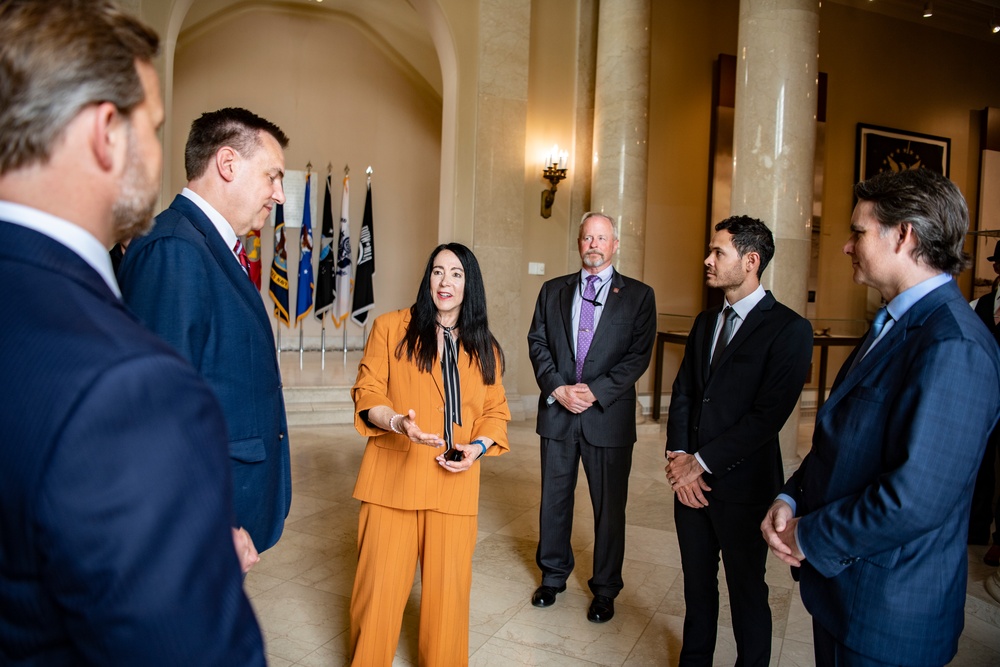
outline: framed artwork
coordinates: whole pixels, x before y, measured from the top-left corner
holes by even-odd
[[[884,171],[898,172],[909,169],[926,168],[948,177],[950,165],[950,139],[941,137],[859,123],[857,127],[856,152],[857,154],[856,181],[862,181]]]

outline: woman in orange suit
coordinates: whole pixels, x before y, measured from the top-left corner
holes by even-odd
[[[475,256],[463,245],[455,243],[438,246],[430,256],[413,307],[377,317],[369,336],[352,393],[356,409],[355,428],[368,439],[354,493],[361,504],[358,539],[359,559],[351,603],[351,664],[365,666],[392,665],[404,611],[419,560],[421,577],[419,663],[422,667],[467,665],[468,661],[468,632],[473,550],[476,543],[480,457],[504,454],[508,449],[506,426],[510,416],[502,383],[503,352],[489,329],[482,274]]]

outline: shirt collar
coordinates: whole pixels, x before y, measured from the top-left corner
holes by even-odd
[[[44,235],[73,251],[98,273],[114,294],[120,298],[121,294],[113,269],[108,249],[104,247],[98,239],[81,226],[31,207],[0,200],[0,218]]]
[[[236,244],[238,238],[234,230],[227,220],[208,202],[202,197],[195,192],[185,187],[181,193],[198,207],[210,220],[228,247],[232,250]]]
[[[887,306],[887,310],[894,321],[899,321],[913,305],[932,291],[952,280],[952,276],[946,273],[942,273],[925,280],[905,290],[895,297]]]
[[[597,274],[592,274],[587,270],[582,268],[580,272],[580,283],[585,286],[587,277],[593,275],[597,275],[598,279],[595,285],[595,289],[597,289],[605,284],[611,277],[614,270],[612,265],[610,265]]]
[[[724,297],[724,306],[730,306],[734,310],[741,320],[745,320],[750,311],[765,297],[766,293],[762,285],[758,284],[757,288],[750,294],[733,304],[729,304]]]

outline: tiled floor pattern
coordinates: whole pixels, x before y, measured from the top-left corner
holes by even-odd
[[[550,667],[594,665],[677,665],[684,609],[679,553],[673,525],[672,498],[663,476],[663,434],[648,425],[636,446],[630,483],[624,589],[616,602],[616,616],[606,624],[591,624],[584,618],[591,598],[586,583],[590,575],[593,543],[592,514],[583,473],[577,491],[573,541],[577,565],[566,590],[551,609],[535,609],[528,601],[540,578],[533,559],[538,529],[539,480],[538,441],[532,420],[510,423],[511,453],[483,462],[478,546],[474,557],[470,647],[471,666],[544,665]],[[307,426],[291,430],[294,500],[281,542],[265,554],[245,582],[265,635],[270,665],[337,666],[347,664],[349,623],[348,610],[355,566],[358,502],[350,498],[365,441],[349,426]],[[773,619],[772,666],[793,667],[813,665],[811,623],[787,568],[772,558],[767,571]],[[970,579],[965,631],[954,666],[1000,666],[1000,609],[983,590],[983,581],[992,571],[979,561],[986,547],[970,547]],[[418,580],[409,600],[394,665],[416,665],[417,618],[421,585]],[[736,655],[724,582],[715,665],[733,665]],[[807,443],[809,425],[804,426],[801,439]]]

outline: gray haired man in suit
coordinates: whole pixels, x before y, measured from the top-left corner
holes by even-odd
[[[614,616],[614,599],[623,587],[622,573],[628,482],[635,440],[636,382],[648,367],[656,330],[656,314],[653,290],[643,283],[619,274],[611,264],[620,242],[612,219],[600,213],[586,213],[581,222],[578,241],[582,264],[580,271],[545,282],[540,291],[528,337],[529,353],[540,392],[536,431],[541,437],[542,496],[536,561],[542,573],[542,583],[531,598],[534,607],[552,606],[574,567],[571,537],[575,488],[580,460],[587,476],[595,518],[594,573],[588,584],[594,596],[586,617],[593,622],[604,623]]]

